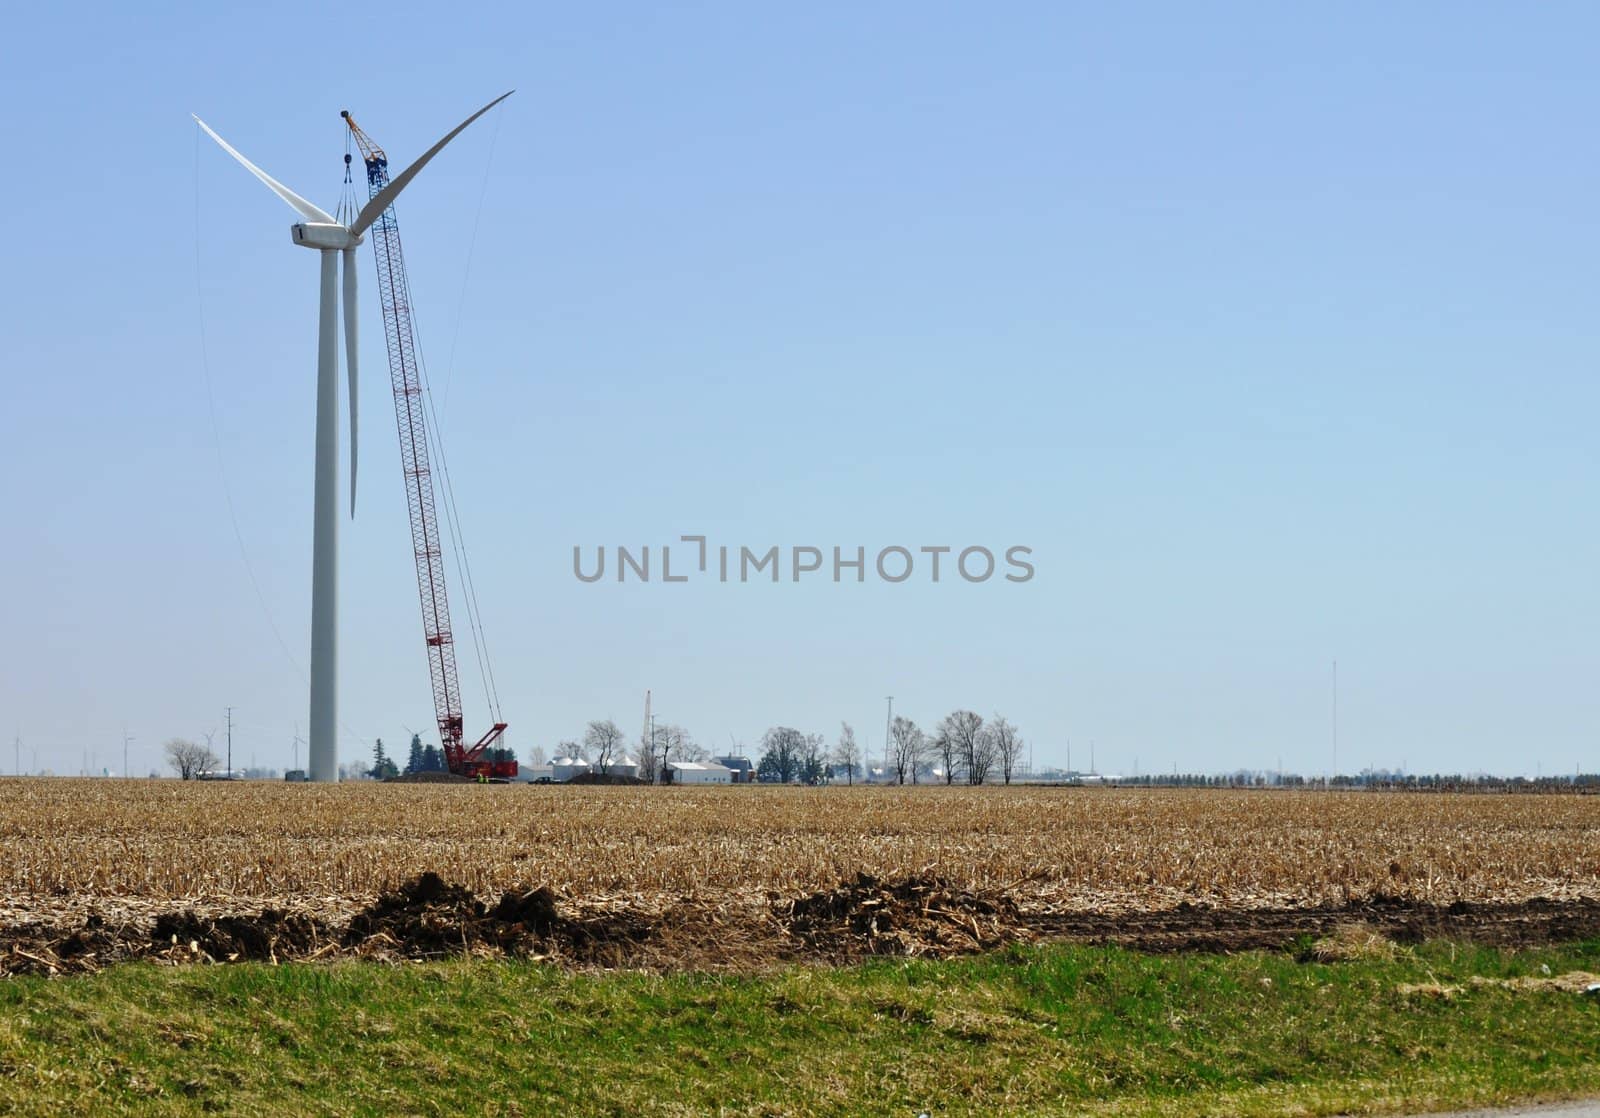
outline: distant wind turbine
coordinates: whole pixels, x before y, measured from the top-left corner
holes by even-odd
[[[195,115],[196,123],[237,161],[306,220],[291,225],[293,243],[321,252],[315,456],[310,689],[309,776],[312,781],[332,782],[338,779],[337,744],[337,503],[338,483],[336,273],[339,255],[343,254],[343,309],[350,420],[350,499],[353,518],[356,493],[358,346],[355,251],[364,234],[424,166],[461,131],[508,96],[509,91],[479,109],[441,139],[367,202],[348,226],[301,197],[248,160]]]

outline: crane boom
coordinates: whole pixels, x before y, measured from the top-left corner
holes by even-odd
[[[437,513],[435,485],[430,465],[422,377],[407,278],[395,210],[391,204],[369,229],[376,264],[422,616],[436,716],[447,768],[454,774],[473,777],[515,777],[518,762],[496,751],[485,758],[508,726],[498,719],[477,743],[467,746]],[[342,113],[365,164],[370,198],[376,197],[389,183],[387,156],[346,112]]]

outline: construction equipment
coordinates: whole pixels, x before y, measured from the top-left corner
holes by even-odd
[[[517,776],[518,764],[512,751],[496,747],[508,725],[502,719],[478,619],[476,601],[445,469],[445,510],[451,526],[473,637],[494,724],[475,744],[467,746],[437,512],[435,483],[430,463],[430,444],[445,467],[437,429],[430,438],[425,413],[431,410],[416,334],[397,220],[392,203],[370,227],[383,317],[434,703],[446,766],[451,773],[481,780],[504,780]],[[387,156],[346,111],[341,113],[365,164],[370,198],[375,198],[390,184]]]

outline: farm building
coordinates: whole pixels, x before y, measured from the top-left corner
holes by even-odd
[[[579,757],[556,757],[551,763],[551,774],[554,781],[563,783],[572,781],[575,777],[590,772],[592,767],[589,762]]]
[[[731,783],[733,774],[729,769],[719,764],[692,762],[670,762],[666,765],[671,784],[724,784]]]
[[[750,783],[755,781],[755,769],[750,759],[742,756],[726,756],[713,758],[716,763],[729,770],[731,774],[731,783]]]
[[[606,770],[608,774],[631,779],[637,778],[639,774],[639,766],[638,761],[623,753],[608,762]]]

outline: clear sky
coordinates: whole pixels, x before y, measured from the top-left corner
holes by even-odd
[[[235,707],[235,761],[285,766],[306,713],[317,260],[288,241],[292,213],[194,129],[191,111],[292,187],[330,210],[339,197],[346,107],[402,166],[472,109],[508,87],[518,94],[460,138],[404,194],[398,216],[511,741],[524,756],[607,716],[637,734],[647,687],[660,714],[717,748],[783,723],[834,736],[845,719],[881,750],[886,698],[926,727],[956,706],[1009,715],[1045,762],[1083,764],[1092,739],[1101,771],[1329,766],[1332,661],[1339,660],[1339,767],[1567,772],[1600,768],[1600,617],[1596,333],[1600,12],[1589,4],[1039,5],[349,5],[25,6],[10,13],[0,55],[4,246],[0,251],[0,424],[7,638],[0,650],[0,770],[20,733],[25,767],[120,766],[123,727],[145,772],[165,738],[217,729]],[[363,248],[362,495],[343,531],[341,756],[433,726],[370,249]],[[582,584],[572,574],[572,547],[669,544],[685,533],[738,547],[1031,546],[1031,582],[792,583]],[[462,642],[469,732],[487,719],[474,661]]]

